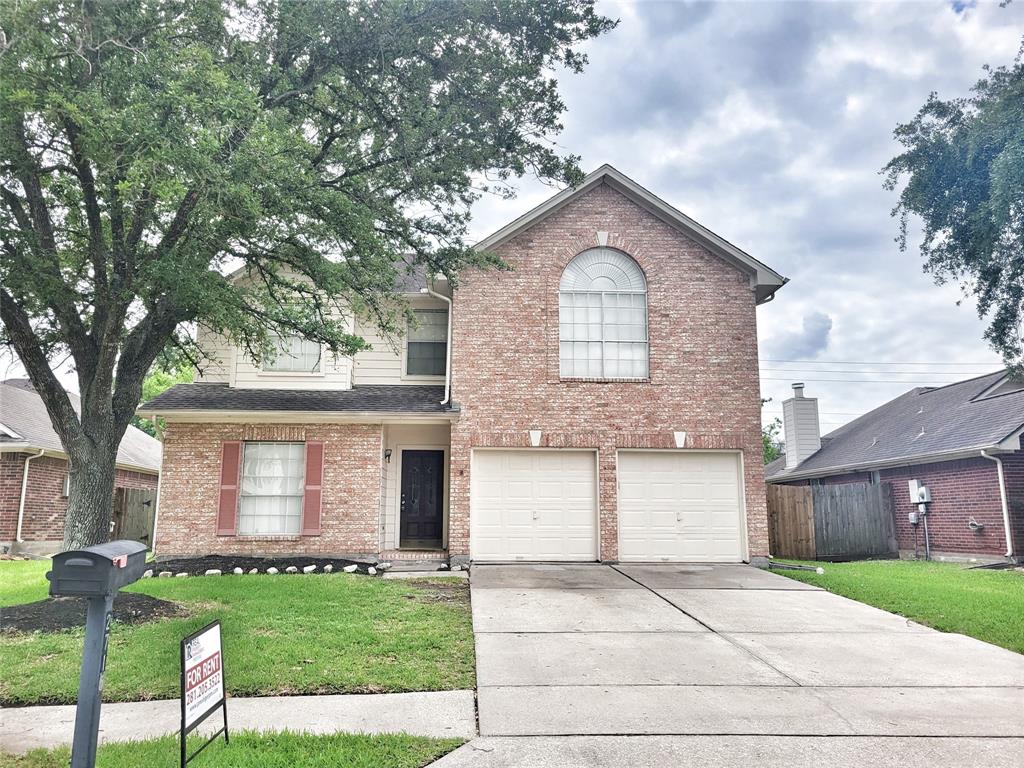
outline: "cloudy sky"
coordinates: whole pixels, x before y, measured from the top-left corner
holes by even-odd
[[[767,419],[779,414],[792,380],[806,381],[808,396],[817,395],[825,432],[915,386],[942,384],[1000,368],[999,359],[982,340],[984,324],[955,286],[937,287],[923,271],[916,248],[904,255],[895,244],[896,222],[889,216],[896,195],[883,190],[879,170],[898,150],[891,133],[897,123],[911,119],[933,89],[943,97],[963,96],[982,73],[982,64],[1011,64],[1024,35],[1024,1],[1002,9],[996,3],[654,2],[603,2],[604,14],[622,19],[618,29],[589,45],[591,64],[584,75],[561,81],[568,111],[559,144],[582,157],[585,170],[607,162],[792,280],[759,313],[762,392],[773,400],[764,411]],[[551,195],[550,187],[523,180],[516,201],[482,200],[475,209],[474,234],[485,236]]]
[[[779,415],[791,381],[804,380],[808,396],[818,396],[825,432],[915,386],[943,384],[1000,368],[999,359],[982,341],[983,324],[955,286],[937,287],[923,271],[916,249],[903,255],[893,241],[898,229],[889,214],[896,195],[883,190],[879,170],[898,150],[891,133],[897,123],[911,119],[933,89],[943,97],[966,95],[986,64],[1008,64],[1015,58],[1024,34],[1024,0],[999,9],[997,2],[689,2],[602,2],[603,12],[622,21],[616,31],[588,45],[591,63],[584,75],[563,78],[562,89],[568,109],[559,145],[582,157],[585,170],[607,162],[792,280],[771,303],[759,308],[762,392],[773,400],[765,409],[766,422]],[[473,234],[480,239],[553,194],[551,188],[525,178],[514,201],[483,198],[474,209]],[[0,375],[19,375],[19,364],[0,359]]]

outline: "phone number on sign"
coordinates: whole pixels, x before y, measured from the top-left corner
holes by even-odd
[[[185,700],[186,706],[190,706],[201,700],[212,692],[219,691],[221,687],[221,675],[219,673],[201,682],[194,688],[187,690]]]

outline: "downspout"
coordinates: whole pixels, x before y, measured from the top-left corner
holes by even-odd
[[[22,535],[24,514],[27,494],[27,487],[29,474],[30,462],[34,459],[41,457],[45,453],[45,449],[39,449],[39,453],[33,456],[26,456],[24,463],[23,474],[18,513],[16,535],[15,543],[21,543],[23,540]]]
[[[443,301],[447,304],[448,314],[446,350],[446,358],[445,381],[444,397],[440,404],[448,404],[450,399],[451,362],[452,346],[452,300],[445,296],[434,291],[428,287],[421,288],[421,293],[426,294]]]
[[[1002,461],[999,457],[988,454],[984,449],[979,454],[984,458],[994,461],[997,466],[1000,494],[1005,536],[1007,548],[1005,558],[1012,558],[1014,553],[1013,547],[1012,532],[1005,483],[1004,470]]]

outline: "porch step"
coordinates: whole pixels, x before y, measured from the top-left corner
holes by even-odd
[[[400,550],[390,550],[382,552],[379,557],[380,561],[389,561],[397,564],[403,561],[410,561],[427,563],[432,562],[448,562],[448,556],[446,551],[442,550],[413,550],[404,549]]]

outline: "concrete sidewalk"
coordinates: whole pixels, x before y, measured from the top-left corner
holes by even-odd
[[[376,733],[400,733],[441,738],[471,738],[477,733],[473,691],[452,691],[385,694],[242,698],[228,698],[228,721],[230,730],[291,731],[325,734],[343,732]],[[35,748],[47,748],[71,743],[76,707],[68,705],[0,709],[0,752],[19,754]],[[180,722],[180,701],[176,700],[103,704],[100,731],[100,742],[140,740],[178,732]],[[212,732],[220,726],[220,716],[215,714],[200,728]]]

